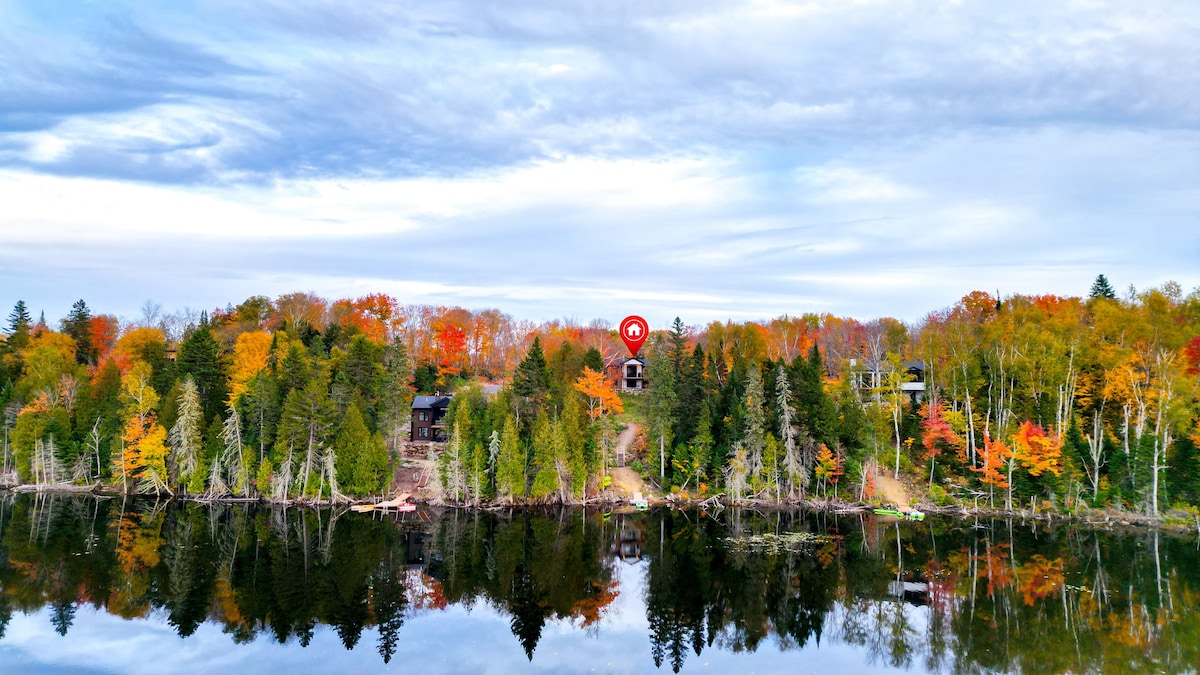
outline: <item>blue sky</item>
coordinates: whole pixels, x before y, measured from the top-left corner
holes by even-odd
[[[250,295],[311,291],[331,299],[387,291],[403,302],[495,307],[523,319],[608,319],[639,312],[659,328],[678,315],[690,324],[813,312],[914,321],[970,292],[1085,294],[1099,272],[1121,289],[1178,281],[1188,293],[1200,283],[1200,5],[1184,0],[1136,2],[676,1],[353,2],[337,1],[70,2],[0,1],[0,305],[23,299],[53,320],[83,297],[94,310],[135,319],[147,299],[169,310],[234,305]]]

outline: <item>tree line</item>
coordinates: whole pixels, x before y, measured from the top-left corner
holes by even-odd
[[[178,335],[153,312],[125,325],[109,315],[94,315],[81,299],[53,331],[18,301],[0,349],[0,402],[4,407],[4,472],[17,471],[22,482],[107,482],[127,490],[282,498],[370,495],[386,490],[408,426],[413,393],[457,392],[445,421],[449,439],[437,457],[441,483],[449,499],[463,502],[574,501],[604,487],[620,422],[637,420],[646,429],[633,465],[666,492],[784,501],[832,497],[871,498],[882,472],[925,485],[931,499],[1015,507],[1024,503],[1061,508],[1116,505],[1156,515],[1165,507],[1200,505],[1200,390],[1200,290],[1185,295],[1175,283],[1118,297],[1102,274],[1085,297],[994,295],[978,291],[910,326],[889,317],[867,322],[827,314],[688,326],[680,319],[653,334],[643,349],[648,387],[643,394],[616,396],[614,366],[625,352],[609,322],[551,322],[537,326],[491,310],[410,306],[380,294],[331,302],[305,293],[249,300],[199,316]],[[504,382],[497,395],[471,385],[479,380]]]

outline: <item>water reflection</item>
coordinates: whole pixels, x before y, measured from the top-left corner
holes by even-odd
[[[85,497],[0,495],[0,650],[13,615],[43,612],[47,630],[69,638],[80,606],[127,619],[164,622],[185,639],[211,623],[230,636],[225,651],[263,639],[304,649],[320,626],[328,626],[347,650],[372,641],[382,664],[394,659],[409,622],[456,608],[487,607],[505,617],[524,658],[535,664],[548,625],[564,626],[592,651],[624,649],[610,615],[618,599],[644,613],[644,660],[638,669],[687,670],[690,661],[720,655],[748,668],[768,655],[800,668],[833,654],[882,669],[936,672],[1185,672],[1200,665],[1197,542],[1150,533],[1118,536],[1063,527],[1026,527],[1005,521],[903,523],[870,516],[834,516],[793,512],[660,512],[620,515],[581,510],[496,512],[448,511],[388,518],[330,510],[268,508],[259,505],[129,501]],[[462,645],[438,644],[450,653]]]

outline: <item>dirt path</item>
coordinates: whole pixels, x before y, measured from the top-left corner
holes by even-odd
[[[877,464],[873,468],[876,490],[885,502],[893,502],[900,511],[906,512],[911,510],[909,498],[903,485],[889,474],[880,471]]]
[[[643,482],[637,472],[630,468],[623,466],[611,468],[609,474],[612,480],[611,489],[621,496],[631,498],[637,495],[645,495],[645,488]],[[618,462],[627,462],[629,449],[635,440],[640,427],[636,424],[630,422],[619,436],[614,455]]]

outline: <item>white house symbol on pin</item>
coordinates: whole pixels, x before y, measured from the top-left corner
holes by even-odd
[[[634,322],[627,326],[626,331],[627,335],[632,338],[636,338],[640,336],[642,332],[642,328],[640,324],[636,322]]]

